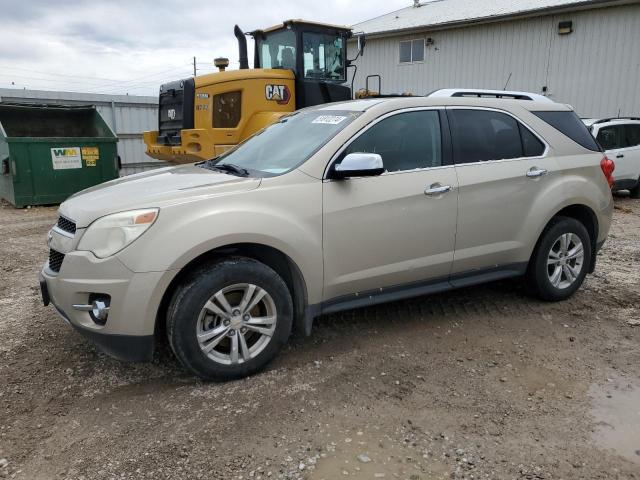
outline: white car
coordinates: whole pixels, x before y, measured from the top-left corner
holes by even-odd
[[[615,169],[613,174],[614,180],[613,191],[629,190],[633,198],[640,198],[640,118],[630,117],[628,118],[591,119],[583,120],[593,135],[604,149],[608,157],[615,162]]]

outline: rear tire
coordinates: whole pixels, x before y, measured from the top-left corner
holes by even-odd
[[[167,336],[175,355],[187,370],[206,380],[227,380],[248,376],[262,369],[272,360],[287,341],[291,332],[293,317],[293,308],[290,292],[282,279],[274,270],[255,260],[243,257],[232,257],[209,264],[191,273],[177,289],[169,306],[167,316]]]
[[[638,182],[634,188],[629,190],[630,192],[630,197],[636,199],[640,199],[640,177],[638,181]]]
[[[540,238],[529,264],[525,280],[528,291],[539,298],[546,301],[559,301],[567,299],[575,293],[582,284],[586,275],[590,268],[591,258],[591,243],[589,235],[584,225],[574,218],[560,216],[553,219],[545,229]]]

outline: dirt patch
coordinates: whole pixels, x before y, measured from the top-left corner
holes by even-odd
[[[14,209],[3,203],[0,209],[0,477],[23,479],[156,479],[379,478],[390,479],[491,478],[640,479],[640,466],[634,459],[633,435],[622,442],[602,440],[603,429],[640,429],[640,415],[633,415],[632,385],[640,385],[640,327],[631,326],[640,314],[640,201],[617,197],[612,234],[598,258],[597,270],[571,300],[553,305],[525,297],[517,281],[508,281],[320,318],[310,339],[294,339],[265,373],[233,383],[203,383],[186,374],[165,348],[160,350],[151,364],[125,364],[106,357],[41,304],[35,276],[47,256],[46,233],[56,218],[55,208]],[[607,412],[619,412],[617,398],[628,412],[613,421]]]

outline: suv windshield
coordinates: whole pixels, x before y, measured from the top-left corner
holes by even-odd
[[[221,169],[230,173],[264,177],[274,176],[286,173],[290,171],[303,163],[328,141],[360,115],[360,112],[344,111],[310,110],[312,111],[300,111],[287,116],[256,134],[233,149],[214,159],[200,164],[206,168]]]

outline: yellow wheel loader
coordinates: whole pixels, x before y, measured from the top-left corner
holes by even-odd
[[[228,59],[215,59],[219,72],[164,84],[160,87],[158,130],[143,133],[148,156],[175,163],[186,163],[213,158],[242,141],[286,114],[307,106],[352,99],[351,88],[346,84],[349,62],[346,57],[347,41],[352,35],[351,28],[291,19],[280,25],[264,30],[249,32],[255,43],[254,68],[249,70],[246,36],[236,24],[234,32],[239,44],[240,70],[226,71]],[[364,37],[358,37],[358,56],[364,46]]]

